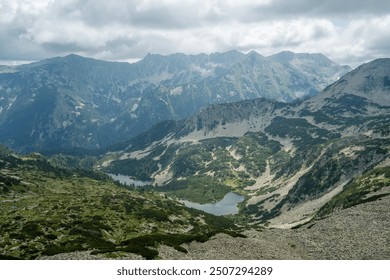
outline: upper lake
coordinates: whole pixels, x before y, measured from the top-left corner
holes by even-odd
[[[128,176],[119,174],[118,175],[112,174],[108,174],[113,180],[117,181],[122,184],[130,186],[131,185],[133,185],[137,187],[141,187],[144,186],[149,185],[153,182],[147,181],[135,180]]]

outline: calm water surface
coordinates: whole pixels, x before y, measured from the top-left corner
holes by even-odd
[[[194,208],[218,216],[232,214],[237,214],[239,209],[238,209],[237,205],[244,200],[244,196],[231,192],[230,192],[225,195],[223,199],[219,201],[214,203],[210,203],[202,204],[184,200],[179,200],[186,206],[190,208]],[[144,186],[149,185],[153,182],[148,181],[134,180],[129,176],[118,174],[119,175],[112,174],[108,174],[112,179],[121,183],[125,185],[133,185],[137,187],[141,187]]]
[[[186,206],[190,208],[194,208],[218,216],[232,214],[237,214],[239,209],[238,209],[237,205],[244,200],[244,196],[242,196],[232,192],[228,192],[223,199],[215,203],[213,203],[201,204],[183,200],[181,200]]]
[[[108,174],[112,179],[121,183],[122,184],[130,186],[132,184],[137,187],[140,187],[144,186],[149,185],[153,182],[147,181],[135,180],[133,179],[129,176],[118,174],[119,175],[112,174]]]

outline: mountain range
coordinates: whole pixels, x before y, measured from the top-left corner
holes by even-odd
[[[141,179],[153,180],[156,190],[167,192],[180,198],[204,203],[220,199],[227,193],[233,191],[244,195],[248,198],[241,206],[241,213],[246,214],[250,221],[277,227],[292,227],[310,220],[338,194],[348,192],[355,179],[370,171],[375,173],[382,167],[388,168],[389,159],[390,107],[390,59],[379,59],[351,71],[316,95],[296,103],[284,103],[264,98],[223,104],[210,105],[184,122],[164,122],[105,155],[98,166],[107,172],[124,174]],[[384,182],[356,195],[352,201],[363,200],[366,194],[382,189]]]
[[[166,56],[150,54],[140,61],[134,64],[101,61],[73,55],[48,59],[30,64],[12,67],[6,66],[0,68],[0,142],[20,152],[60,150],[79,148],[92,149],[105,147],[125,141],[163,120],[177,120],[187,118],[206,105],[244,100],[262,97],[289,102],[302,97],[315,94],[350,70],[349,66],[341,66],[333,62],[321,54],[299,54],[284,52],[266,57],[254,52],[246,54],[234,51],[223,53],[191,55],[177,54]]]
[[[388,235],[390,191],[390,59],[385,58],[366,63],[351,71],[330,61],[321,55],[297,54],[286,52],[267,57],[254,53],[244,54],[235,51],[222,54],[189,56],[178,54],[169,56],[149,55],[135,64],[104,62],[72,55],[16,67],[0,67],[0,140],[16,152],[0,145],[0,259],[137,259],[141,258],[218,259],[389,259]],[[215,205],[232,192],[241,196],[237,214],[218,216],[184,206],[186,202]],[[107,174],[118,174],[145,182],[143,187],[125,186],[114,182]]]

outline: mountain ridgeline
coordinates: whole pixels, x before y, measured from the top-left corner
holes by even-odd
[[[134,64],[101,61],[74,55],[48,59],[27,65],[0,68],[0,142],[20,152],[40,151],[45,152],[79,148],[90,149],[106,147],[125,141],[164,120],[177,120],[187,118],[206,105],[244,100],[263,97],[279,101],[289,102],[301,97],[313,95],[349,71],[349,67],[336,64],[321,54],[299,54],[284,52],[268,57],[264,57],[254,52],[246,54],[234,51],[223,53],[191,55],[177,54],[166,56],[150,54],[140,61]]]
[[[357,204],[371,197],[377,198],[389,194],[390,100],[390,59],[379,59],[361,66],[347,74],[315,96],[295,103],[284,103],[263,98],[224,104],[209,105],[183,123],[162,123],[122,146],[120,151],[112,151],[100,160],[99,168],[114,173],[119,173],[153,181],[157,190],[164,191],[180,198],[201,202],[218,200],[231,191],[243,194],[248,198],[241,206],[242,219],[275,227],[292,227],[310,220],[319,213],[325,213],[325,209],[335,209],[329,205]],[[376,175],[358,188],[355,182],[371,176],[369,172]],[[332,201],[336,196],[345,198],[342,203]]]

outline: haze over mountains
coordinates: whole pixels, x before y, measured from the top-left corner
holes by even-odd
[[[2,67],[0,73],[0,142],[19,151],[42,151],[75,148],[101,148],[127,140],[163,120],[187,118],[206,105],[264,97],[275,100],[289,102],[299,98],[315,94],[350,70],[348,66],[341,66],[331,61],[321,54],[297,54],[285,51],[266,58],[254,52],[246,54],[235,51],[223,53],[191,55],[177,54],[165,56],[151,54],[135,64],[99,61],[74,55],[49,59],[34,63],[15,67]]]

